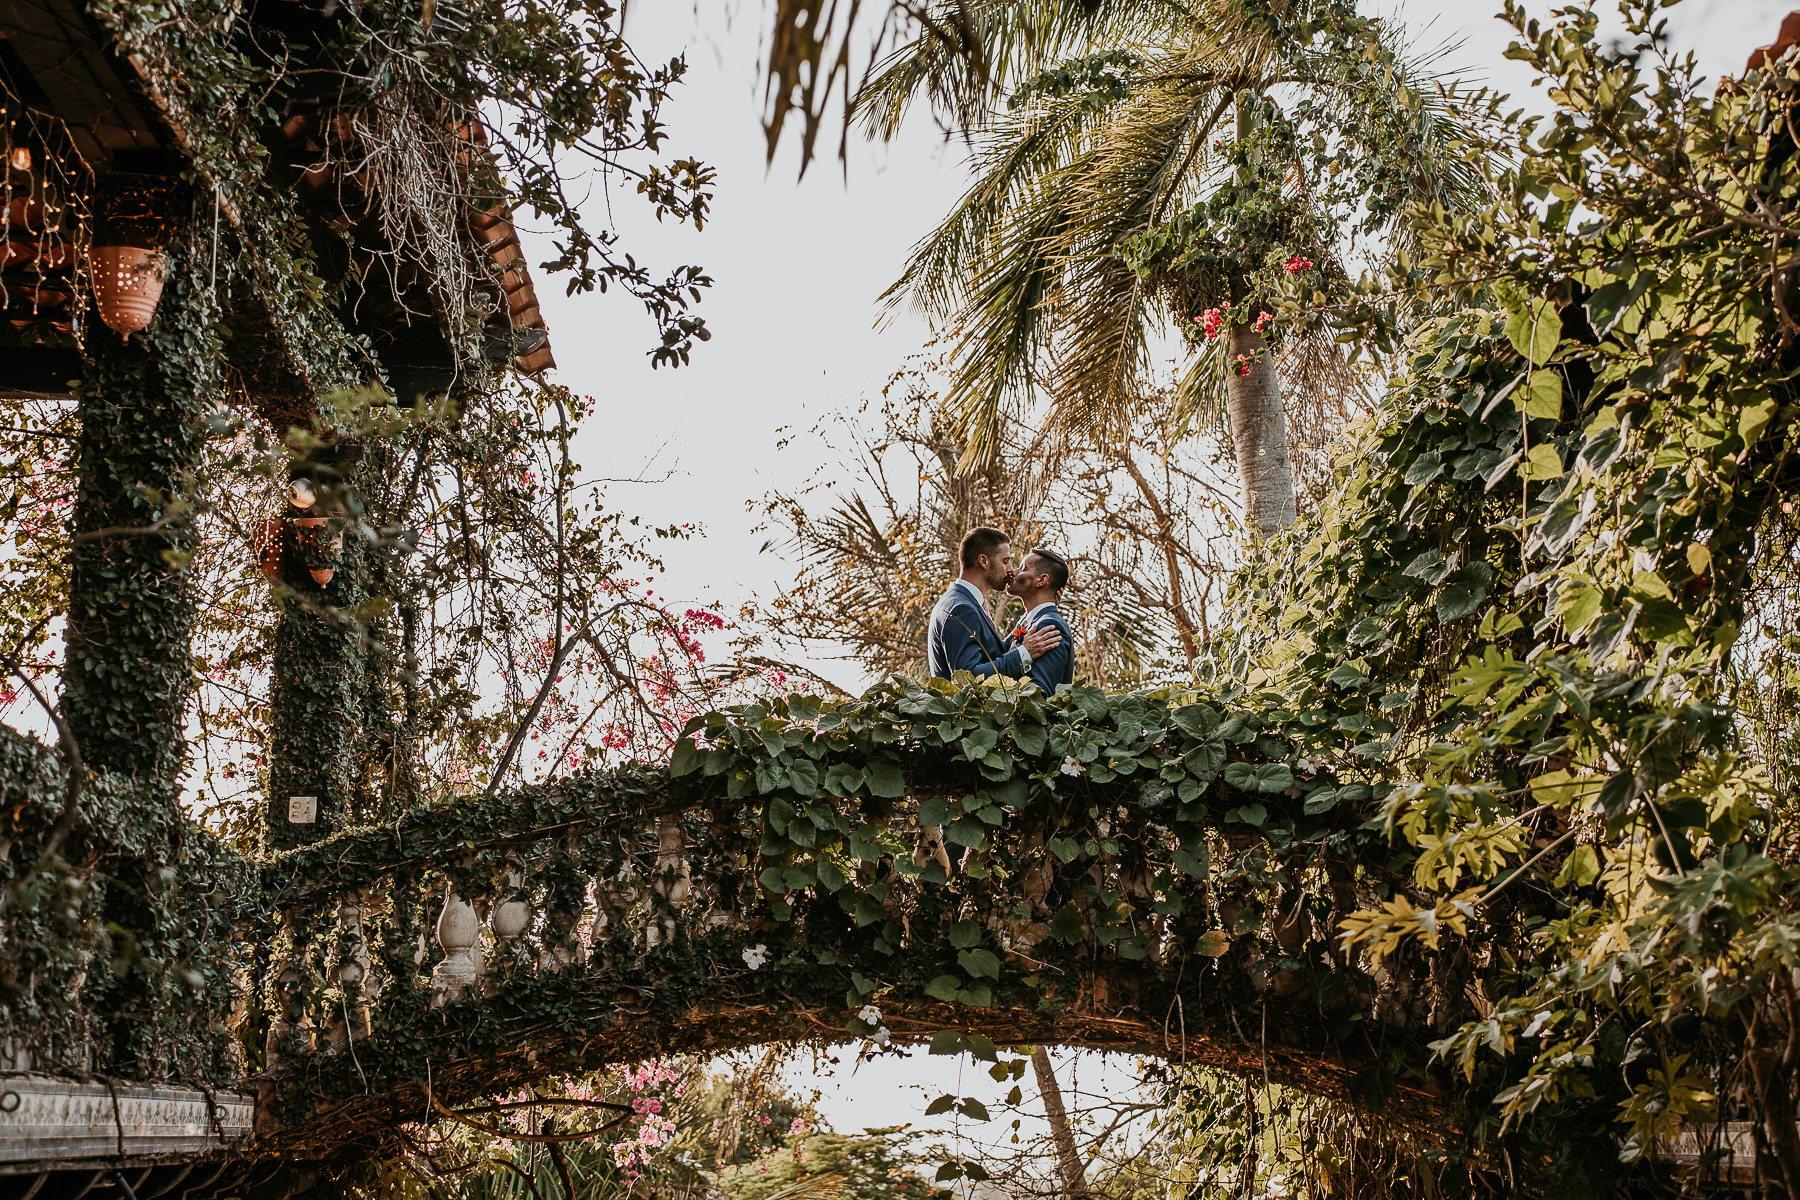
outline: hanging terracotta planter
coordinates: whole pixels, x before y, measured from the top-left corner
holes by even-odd
[[[330,517],[295,517],[294,523],[298,530],[297,539],[311,554],[317,555],[322,548],[323,539],[317,530],[328,524]],[[335,574],[335,568],[309,568],[308,573],[317,585],[322,588],[328,586]],[[342,533],[338,532],[330,539],[329,552],[334,558],[342,551]]]
[[[159,252],[138,247],[109,245],[92,247],[90,254],[96,303],[102,322],[123,336],[142,330],[150,324],[163,289],[166,261]]]

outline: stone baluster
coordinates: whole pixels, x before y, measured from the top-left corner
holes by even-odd
[[[489,917],[489,925],[495,940],[495,959],[499,970],[488,972],[483,981],[483,993],[491,996],[522,963],[529,952],[521,937],[532,922],[534,915],[521,870],[510,869],[504,872],[501,897],[494,905]]]
[[[307,1010],[308,992],[308,973],[305,968],[306,947],[296,936],[290,919],[285,925],[283,939],[288,949],[280,962],[272,986],[272,997],[275,1013],[265,1043],[265,1071],[272,1072],[281,1070],[315,1049],[315,1027]]]
[[[460,998],[478,986],[482,973],[482,963],[478,945],[481,923],[474,907],[459,897],[453,888],[446,891],[445,904],[436,925],[436,935],[445,957],[434,967],[431,978],[430,1008],[440,1007]]]
[[[566,968],[582,966],[586,960],[586,948],[579,935],[580,913],[564,908],[550,910],[546,917],[545,933],[539,959],[540,970],[557,974]]]
[[[590,941],[597,945],[605,944],[622,933],[634,931],[636,925],[632,914],[642,901],[644,894],[635,864],[626,857],[610,879],[603,875],[595,880],[594,895],[597,912]]]
[[[68,1062],[81,1071],[92,1071],[96,1052],[93,1041],[93,1019],[82,1002],[93,952],[90,946],[82,945],[75,951],[74,960],[77,968],[70,981],[70,1005],[81,1015],[75,1033],[75,1044],[68,1048]]]
[[[586,948],[581,939],[579,926],[585,905],[586,891],[573,868],[565,866],[551,872],[545,926],[539,960],[539,970],[553,973],[584,964]],[[574,839],[570,839],[569,850],[572,858],[576,849]]]
[[[646,931],[646,946],[652,947],[673,942],[676,932],[675,912],[687,902],[691,894],[691,873],[685,856],[686,840],[679,817],[660,817],[658,824],[658,853],[652,886],[657,899],[650,902],[649,920]]]
[[[14,1035],[0,1039],[0,1072],[13,1073],[27,1073],[33,1070],[35,1063],[30,1047],[22,1037]]]
[[[714,844],[708,847],[693,881],[694,901],[699,913],[697,923],[701,932],[708,933],[723,929],[744,929],[746,924],[739,912],[741,890],[746,879],[742,861]]]
[[[232,1005],[225,1017],[213,1027],[221,1032],[222,1066],[228,1078],[235,1080],[243,1079],[248,1073],[247,1055],[242,1036],[247,1024],[249,999],[249,990],[240,978],[235,986]]]
[[[364,926],[366,907],[361,896],[346,892],[337,911],[338,927],[333,967],[333,973],[342,991],[340,1011],[332,1015],[329,1026],[328,1043],[333,1050],[341,1050],[354,1042],[364,1040],[369,1036],[370,1015],[366,1000],[365,988],[369,977],[370,962]]]
[[[940,826],[916,826],[919,835],[914,847],[913,858],[914,866],[923,869],[930,862],[938,863],[947,880],[953,871],[944,840],[944,828]]]

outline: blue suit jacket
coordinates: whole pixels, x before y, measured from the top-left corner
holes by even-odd
[[[1072,684],[1074,667],[1074,641],[1071,628],[1053,603],[1033,619],[1031,629],[1037,629],[1047,624],[1053,625],[1061,632],[1062,641],[1053,648],[1034,658],[1030,670],[1030,677],[1045,694],[1054,694],[1059,685]]]
[[[978,676],[999,674],[1018,679],[1025,673],[1019,650],[1006,648],[991,620],[969,594],[969,590],[958,582],[951,585],[936,604],[930,618],[927,649],[929,669],[933,677],[948,679],[956,670],[966,670]]]

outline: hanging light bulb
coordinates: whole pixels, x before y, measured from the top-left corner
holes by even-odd
[[[146,328],[150,323],[163,290],[165,259],[158,252],[137,246],[95,246],[90,252],[96,303],[102,321],[123,337]]]
[[[264,521],[255,541],[254,549],[258,565],[267,579],[272,584],[278,582],[281,575],[283,522],[280,516],[268,516]]]
[[[32,168],[33,158],[30,148],[26,146],[13,146],[8,156],[9,165],[16,170],[29,172]]]

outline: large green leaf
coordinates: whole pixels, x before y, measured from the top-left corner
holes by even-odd
[[[1517,299],[1515,309],[1510,306],[1504,329],[1507,337],[1515,349],[1534,366],[1541,366],[1550,360],[1561,339],[1561,317],[1555,304],[1541,296]]]
[[[1528,387],[1522,392],[1524,412],[1529,419],[1557,419],[1561,416],[1563,397],[1563,382],[1560,372],[1555,369],[1542,369],[1531,372]]]
[[[1222,930],[1214,929],[1203,933],[1197,941],[1195,948],[1197,954],[1208,957],[1220,957],[1230,949],[1230,937]]]
[[[1208,738],[1220,725],[1220,716],[1216,709],[1206,704],[1194,704],[1170,710],[1169,717],[1174,726],[1190,737],[1201,739]]]
[[[952,946],[962,949],[973,947],[979,944],[982,938],[981,925],[975,920],[965,920],[954,923],[948,932],[948,938]]]
[[[942,1001],[955,1002],[961,999],[961,981],[956,975],[943,975],[933,978],[923,989],[927,995]]]
[[[889,759],[879,758],[871,761],[867,766],[868,788],[872,795],[883,798],[899,798],[905,794],[906,784],[905,777],[898,764]]]
[[[1047,744],[1047,732],[1046,727],[1036,722],[1020,721],[1014,724],[1011,731],[1014,744],[1020,753],[1030,757],[1036,757],[1043,754]]]
[[[958,955],[958,965],[973,978],[986,977],[995,980],[999,979],[1000,961],[994,953],[984,948],[961,951]]]

